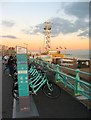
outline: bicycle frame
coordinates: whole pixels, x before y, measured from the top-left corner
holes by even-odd
[[[36,94],[44,84],[47,84],[47,86],[50,92],[53,90],[51,89],[51,84],[49,82],[47,78],[46,73],[44,73],[42,74],[42,73],[38,73],[37,69],[34,68],[34,70],[32,70],[31,75],[32,76],[34,73],[37,73],[35,75],[38,74],[37,77],[32,77],[30,78],[29,85],[32,90],[32,91],[30,91],[30,94],[33,94],[33,93]],[[31,71],[30,69],[29,71]],[[31,68],[30,68],[31,69]],[[37,72],[36,71],[37,71]],[[34,79],[33,78],[34,78]]]

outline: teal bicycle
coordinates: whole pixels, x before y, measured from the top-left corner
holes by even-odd
[[[40,69],[41,67],[40,68],[35,66],[36,65],[31,65],[31,68],[29,70],[29,93],[30,95],[34,94],[38,94],[36,93],[40,90],[42,90],[45,95],[50,98],[54,98],[54,99],[59,97],[61,93],[61,90],[59,86],[57,86],[55,82],[52,81],[54,80],[49,80],[48,78],[47,71],[43,70],[45,69]],[[13,97],[17,100],[19,100],[18,87],[18,81],[17,80],[13,80],[16,81],[13,86],[12,93]],[[17,78],[16,76],[15,78]]]

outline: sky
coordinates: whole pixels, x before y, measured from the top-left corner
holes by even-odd
[[[35,0],[32,2],[30,2],[26,0],[26,2],[22,1],[18,2],[12,2],[9,0],[8,1],[8,2],[4,0],[3,1],[1,0],[0,5],[0,44],[2,44],[8,46],[17,46],[15,45],[22,46],[27,46],[29,50],[43,50],[44,46],[44,22],[49,21],[47,22],[51,22],[51,36],[50,40],[51,44],[51,49],[54,50],[58,47],[62,47],[63,50],[65,47],[70,50],[89,50],[89,4],[88,0],[86,2],[80,1],[82,2],[73,2],[72,0],[69,2],[63,2],[65,1],[58,2],[60,1],[57,2],[49,0],[49,2],[40,2],[42,1],[35,2]]]

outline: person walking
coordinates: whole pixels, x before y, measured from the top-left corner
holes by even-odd
[[[12,76],[14,71],[14,59],[12,55],[11,55],[8,60],[8,64],[9,72],[9,76]]]

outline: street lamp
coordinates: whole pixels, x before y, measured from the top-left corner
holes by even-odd
[[[26,43],[23,44],[26,46],[27,50],[28,48],[28,44]]]
[[[28,44],[26,43],[22,43],[26,46],[27,51],[28,53]]]

